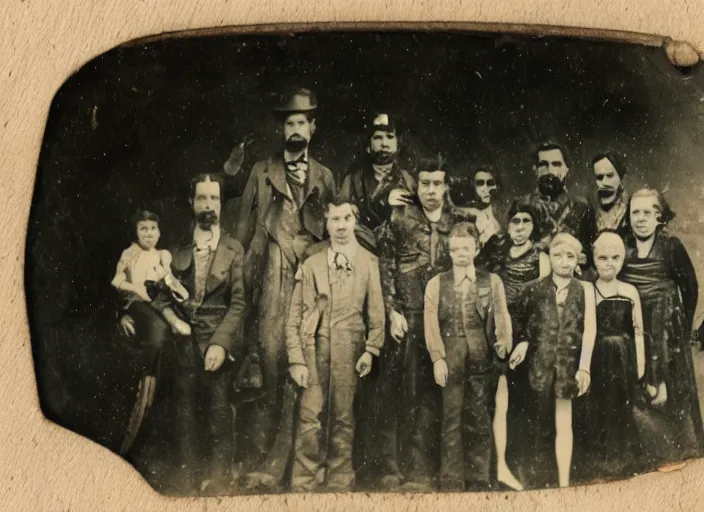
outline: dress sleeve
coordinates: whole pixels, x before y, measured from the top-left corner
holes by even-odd
[[[670,253],[670,268],[672,276],[680,291],[684,308],[685,318],[686,336],[691,333],[696,306],[698,298],[698,284],[695,271],[691,260],[686,249],[679,239],[672,237],[671,239],[672,247]]]
[[[129,249],[125,249],[122,253],[116,267],[116,271],[111,283],[113,287],[119,290],[123,282],[128,280],[127,272],[128,266],[129,253]]]
[[[437,276],[430,280],[426,287],[424,301],[424,330],[426,346],[430,354],[431,359],[433,363],[441,359],[445,359],[446,354],[439,323],[438,313],[440,286],[440,278]]]

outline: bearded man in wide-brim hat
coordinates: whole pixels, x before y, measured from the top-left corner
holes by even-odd
[[[255,402],[244,404],[239,412],[238,429],[239,458],[245,463],[243,485],[253,490],[276,490],[282,483],[291,452],[295,393],[288,378],[288,365],[284,334],[284,324],[288,313],[296,272],[312,246],[323,239],[325,231],[324,207],[334,194],[333,173],[309,155],[309,143],[316,129],[315,116],[317,105],[315,94],[307,89],[295,89],[283,95],[281,104],[274,109],[284,140],[283,151],[254,164],[236,212],[234,234],[246,250],[245,281],[251,302],[248,336],[256,342],[256,356],[260,359],[263,381],[261,397]]]

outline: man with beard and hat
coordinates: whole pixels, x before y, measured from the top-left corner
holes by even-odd
[[[383,489],[391,490],[402,484],[405,491],[430,490],[435,480],[439,459],[439,419],[440,393],[434,382],[432,361],[425,345],[423,321],[425,288],[432,277],[452,268],[448,242],[452,227],[459,222],[474,222],[474,216],[453,207],[448,199],[448,169],[441,157],[421,160],[418,165],[418,183],[412,204],[393,207],[391,216],[381,227],[378,236],[382,285],[392,340],[382,353],[376,412],[379,424],[377,430],[380,438],[377,446],[381,473],[379,484]]]
[[[626,220],[628,207],[629,195],[624,189],[623,180],[626,173],[625,165],[619,156],[614,153],[608,152],[597,155],[592,161],[592,166],[595,175],[599,205],[596,211],[596,225],[599,232],[606,229],[615,231],[625,238],[629,230]]]
[[[244,317],[245,299],[243,270],[244,252],[242,245],[220,227],[223,183],[221,178],[213,174],[201,174],[192,179],[189,199],[194,213],[195,227],[187,243],[172,250],[171,269],[175,278],[184,285],[188,293],[188,299],[180,302],[162,294],[153,300],[154,306],[171,304],[178,317],[190,324],[192,334],[176,336],[173,345],[175,368],[172,385],[174,412],[175,491],[180,494],[193,494],[199,491],[207,495],[220,495],[231,493],[232,467],[234,450],[233,417],[229,399],[233,356],[241,352],[241,329]],[[120,321],[125,334],[134,335],[134,320],[126,314]]]
[[[359,206],[360,216],[356,231],[357,239],[369,250],[376,251],[376,241],[374,233],[384,221],[390,217],[392,207],[411,203],[412,192],[415,188],[415,180],[407,171],[400,168],[398,164],[399,142],[398,123],[390,113],[376,112],[370,117],[366,127],[366,139],[367,143],[364,156],[355,163],[343,180],[340,190],[339,196]]]
[[[570,169],[568,159],[565,151],[560,145],[550,142],[539,145],[536,151],[536,160],[534,166],[537,179],[537,189],[526,198],[537,211],[539,220],[536,225],[539,235],[539,246],[546,248],[551,240],[557,233],[566,232],[578,239],[582,245],[583,251],[580,257],[580,265],[584,268],[588,267],[591,251],[591,245],[597,233],[595,216],[593,210],[585,198],[569,195],[566,186],[566,179]]]
[[[275,112],[281,124],[284,146],[281,152],[254,165],[250,174],[234,218],[236,238],[241,241],[246,251],[245,270],[245,283],[251,295],[252,313],[247,330],[248,338],[255,341],[254,356],[260,360],[263,382],[260,400],[243,404],[238,412],[238,433],[241,440],[238,457],[244,465],[243,485],[248,489],[268,491],[277,489],[282,483],[291,454],[293,439],[293,424],[296,390],[289,378],[284,329],[295,281],[294,277],[310,248],[322,240],[325,233],[324,207],[334,195],[333,173],[310,156],[308,146],[316,129],[315,116],[317,105],[315,94],[308,89],[295,89],[285,94]]]

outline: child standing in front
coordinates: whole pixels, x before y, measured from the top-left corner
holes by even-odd
[[[572,399],[585,394],[591,383],[590,367],[596,332],[595,292],[592,284],[575,278],[575,272],[582,249],[581,243],[569,233],[558,233],[548,245],[552,274],[526,286],[523,290],[516,308],[516,344],[509,361],[509,368],[514,369],[524,361],[528,366],[529,391],[525,398],[524,414],[530,415],[528,431],[522,433],[521,447],[518,451],[522,456],[518,477],[527,488],[548,487],[558,483],[561,488],[569,485],[573,446]]]
[[[432,361],[435,381],[442,388],[441,453],[441,465],[439,482],[441,490],[484,490],[489,486],[493,441],[491,409],[493,403],[497,377],[492,351],[502,359],[506,358],[511,349],[512,331],[503,284],[498,276],[475,268],[474,263],[480,234],[473,223],[459,223],[451,229],[449,240],[449,248],[453,266],[452,270],[440,274],[429,281],[425,291],[424,314],[425,341]]]

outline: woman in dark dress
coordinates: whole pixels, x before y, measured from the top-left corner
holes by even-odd
[[[592,383],[589,393],[575,401],[575,431],[577,448],[575,455],[575,480],[581,481],[625,477],[632,471],[634,460],[638,452],[633,404],[638,398],[638,382],[645,373],[645,361],[642,310],[638,292],[634,286],[616,279],[624,264],[625,246],[620,236],[613,231],[603,231],[593,244],[594,263],[599,277],[595,283],[596,299],[597,334],[591,364]]]
[[[539,233],[534,228],[534,221],[536,214],[529,202],[520,199],[511,204],[508,214],[508,239],[495,246],[499,249],[495,255],[493,271],[499,275],[504,284],[510,316],[515,319],[518,299],[523,288],[529,283],[550,274],[549,256],[533,245]],[[505,370],[499,380],[496,398],[496,410],[494,420],[494,430],[497,455],[497,477],[498,481],[514,489],[520,490],[523,486],[515,479],[506,462],[506,455],[507,444],[514,444],[522,430],[517,422],[522,419],[521,414],[523,404],[522,393],[528,388],[527,368],[524,364],[513,370]]]
[[[632,195],[629,205],[629,223],[632,232],[626,237],[626,257],[621,279],[637,287],[642,303],[645,336],[647,399],[642,420],[653,418],[660,421],[641,421],[641,442],[645,452],[644,469],[650,469],[653,465],[677,462],[701,455],[702,422],[689,340],[698,294],[698,285],[693,266],[685,248],[679,239],[667,233],[664,228],[674,215],[661,194],[656,190],[645,188]]]

